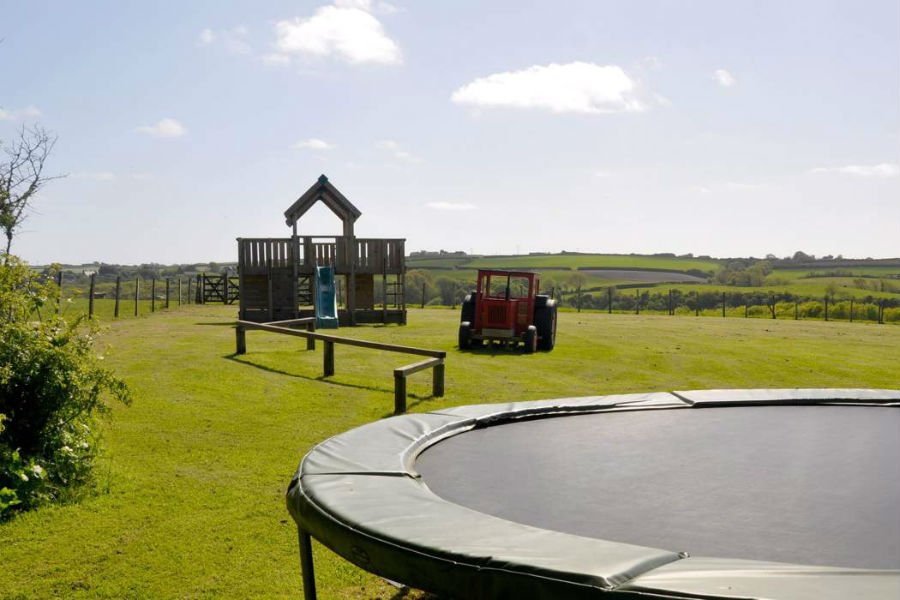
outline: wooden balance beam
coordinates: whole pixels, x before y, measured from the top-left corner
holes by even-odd
[[[236,324],[236,354],[246,354],[246,330],[259,330],[305,338],[307,342],[307,349],[315,349],[315,340],[324,341],[323,366],[324,376],[331,376],[335,374],[334,359],[334,344],[342,344],[390,352],[402,353],[428,357],[428,359],[394,369],[394,414],[403,414],[406,410],[406,377],[422,370],[432,368],[432,395],[441,398],[444,394],[445,359],[447,352],[342,337],[315,332],[315,318],[311,317],[266,323],[261,323],[239,320]],[[306,325],[307,330],[293,329],[285,325]]]

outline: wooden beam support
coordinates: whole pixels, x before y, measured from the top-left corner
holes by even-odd
[[[246,353],[246,331],[244,327],[240,325],[235,327],[236,337],[236,354],[240,355]]]
[[[326,377],[334,375],[335,371],[334,366],[334,342],[326,340],[324,345],[323,362],[323,366],[324,376]]]

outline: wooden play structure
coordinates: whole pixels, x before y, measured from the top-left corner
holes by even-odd
[[[359,323],[406,323],[406,310],[404,298],[405,270],[405,239],[356,238],[353,226],[362,213],[323,176],[285,211],[286,224],[292,228],[291,238],[238,238],[239,318],[246,321],[268,322],[317,316],[324,307],[316,306],[316,267],[333,266],[339,301],[337,317],[341,325],[355,325]],[[343,231],[341,236],[298,235],[298,221],[319,200],[342,221]],[[381,282],[381,303],[376,307],[376,280]]]

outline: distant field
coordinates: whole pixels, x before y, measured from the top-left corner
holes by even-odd
[[[408,268],[413,269],[419,266],[430,267],[443,267],[472,269],[485,268],[556,268],[573,269],[595,267],[626,269],[656,269],[676,271],[687,271],[691,269],[714,272],[722,266],[717,261],[691,258],[673,258],[646,256],[590,254],[555,254],[553,255],[518,255],[512,256],[427,258],[420,260],[412,258],[407,261]]]
[[[208,305],[176,307],[167,312],[116,321],[98,341],[110,366],[130,383],[135,395],[133,407],[115,407],[104,434],[107,451],[98,474],[101,493],[75,505],[40,509],[0,526],[0,599],[75,598],[297,598],[302,596],[295,529],[283,502],[287,484],[302,455],[316,444],[339,432],[389,415],[392,408],[392,369],[404,363],[405,357],[344,346],[336,346],[336,375],[322,378],[322,348],[309,353],[301,340],[257,332],[248,333],[248,354],[233,356],[235,307]],[[409,311],[409,326],[342,328],[336,334],[448,351],[446,398],[431,398],[428,375],[414,375],[409,382],[411,412],[424,412],[463,404],[602,394],[706,388],[761,387],[900,387],[896,357],[900,355],[900,328],[896,325],[760,319],[705,318],[561,312],[557,347],[553,352],[528,355],[503,350],[460,353],[455,347],[458,312],[439,308]],[[414,599],[351,565],[316,543],[315,560],[320,599]]]

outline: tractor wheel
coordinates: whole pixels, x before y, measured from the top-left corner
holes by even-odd
[[[535,325],[537,329],[538,337],[538,349],[548,351],[554,350],[557,325],[557,306],[555,300],[549,299],[545,306],[535,309]]]
[[[470,323],[465,321],[460,324],[458,338],[459,350],[466,350],[470,348],[472,344],[472,333]]]
[[[536,327],[532,325],[527,328],[524,338],[524,345],[525,353],[529,354],[534,353],[537,349],[537,331]]]
[[[461,322],[467,322],[471,324],[475,322],[476,300],[476,292],[474,291],[468,294],[467,294],[461,305]]]

